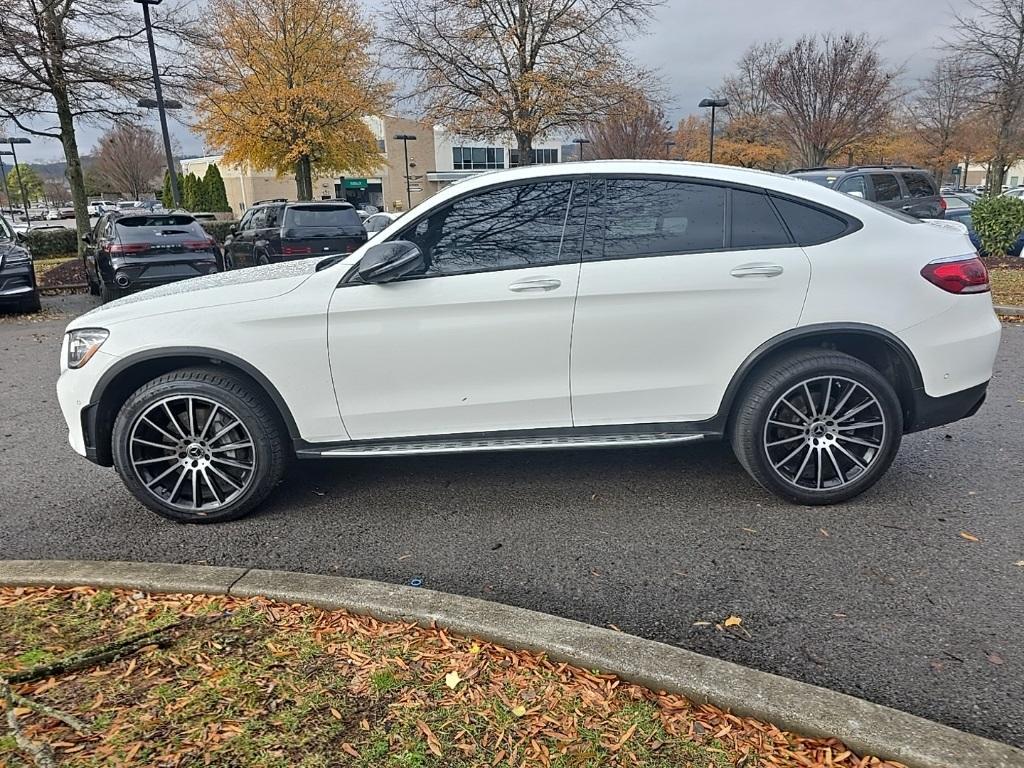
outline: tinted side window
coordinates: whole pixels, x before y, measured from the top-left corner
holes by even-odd
[[[902,177],[911,198],[926,198],[936,196],[938,193],[931,181],[926,175],[919,173],[903,173]]]
[[[797,243],[801,245],[812,245],[828,241],[842,235],[848,228],[848,224],[844,219],[816,208],[786,199],[772,196],[772,200]]]
[[[726,188],[716,186],[664,180],[634,179],[607,179],[604,202],[604,219],[605,225],[604,258],[618,258],[712,250],[724,248]]]
[[[247,229],[259,229],[266,226],[267,216],[267,208],[257,208],[254,212],[248,224]]]
[[[252,218],[253,213],[253,209],[248,209],[241,218],[236,228],[237,231],[241,231],[247,229]]]
[[[863,176],[858,175],[845,178],[837,185],[837,190],[849,194],[854,194],[863,199],[867,199],[867,194],[865,181]]]
[[[562,260],[562,236],[573,185],[571,180],[512,186],[489,190],[468,196],[432,213],[398,237],[416,242],[424,254],[428,265],[427,275],[450,275],[557,263]],[[566,256],[567,260],[578,259],[578,252]]]
[[[902,195],[898,180],[894,174],[872,174],[871,177],[874,188],[876,202],[887,202],[900,200]]]
[[[754,247],[769,247],[789,244],[791,240],[769,200],[766,194],[740,190],[732,190],[731,205],[731,247],[737,248]]]

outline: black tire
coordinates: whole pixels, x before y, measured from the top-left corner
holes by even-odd
[[[845,353],[817,350],[800,350],[775,359],[756,371],[736,402],[728,434],[738,461],[759,484],[790,502],[807,505],[826,505],[846,501],[869,489],[888,469],[898,451],[903,431],[902,407],[894,388],[876,369]]]
[[[99,294],[103,303],[107,303],[126,295],[125,292],[118,288],[109,285],[101,281],[99,288]]]
[[[89,294],[96,296],[100,295],[100,287],[97,281],[93,279],[89,272],[88,265],[83,258],[83,267],[88,287]]]
[[[41,301],[39,293],[35,292],[21,303],[20,308],[20,312],[27,314],[38,313],[41,309]]]
[[[267,497],[282,478],[287,465],[287,434],[272,403],[253,381],[242,375],[213,368],[187,368],[168,373],[146,384],[129,397],[116,418],[112,438],[114,464],[123,482],[141,503],[161,516],[180,522],[213,523],[238,519],[249,513]],[[237,419],[251,446],[218,456],[231,462],[246,462],[252,467],[248,472],[233,471],[238,491],[220,482],[221,492],[227,491],[234,496],[221,500],[205,468],[193,469],[188,465],[193,461],[192,446],[206,437],[211,447],[216,443],[206,429],[197,437],[188,433],[198,431],[203,420],[202,405],[207,405],[206,428],[215,420],[214,411],[225,421]],[[179,424],[184,426],[178,448],[173,448],[171,443],[160,449],[149,448],[153,443],[142,443],[141,448],[156,456],[167,455],[173,466],[166,482],[152,480],[154,466],[171,466],[160,461],[143,466],[148,459],[132,454],[133,434],[168,443],[166,437],[154,437],[158,432],[141,432],[152,428],[142,417],[157,412],[170,399],[172,411],[179,400],[195,398],[195,425],[190,427],[191,411],[179,417]],[[195,477],[201,472],[206,484],[200,479],[190,488],[180,483],[168,491],[172,479],[178,477]],[[207,452],[206,467],[214,467],[212,453]],[[230,431],[225,440],[238,440]],[[169,420],[164,426],[173,433]],[[213,447],[213,454],[224,449]],[[214,424],[215,431],[224,421]]]

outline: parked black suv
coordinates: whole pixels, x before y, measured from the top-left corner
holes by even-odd
[[[40,300],[31,253],[25,244],[23,236],[15,233],[9,222],[0,216],[0,307],[13,307],[16,311],[27,312],[37,312],[40,308]]]
[[[905,213],[918,218],[944,218],[946,205],[932,176],[927,170],[909,166],[856,166],[852,167],[829,167],[794,169],[790,174]]]
[[[131,292],[218,271],[218,250],[216,242],[191,214],[135,212],[110,212],[100,217],[93,229],[82,238],[86,245],[83,257],[83,266],[90,292],[101,296],[106,302]]]
[[[250,208],[224,242],[224,269],[233,269],[329,254],[350,253],[363,244],[368,238],[355,208],[348,202],[333,200],[312,202],[271,202]]]

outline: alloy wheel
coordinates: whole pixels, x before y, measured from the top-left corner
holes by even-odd
[[[831,491],[857,481],[880,455],[886,440],[888,425],[879,399],[864,385],[849,378],[838,376],[821,376],[804,380],[789,389],[772,406],[763,432],[763,445],[773,471],[786,482],[803,490],[816,491]]]
[[[191,395],[176,395],[155,401],[135,421],[130,429],[128,452],[132,470],[146,490],[160,501],[181,511],[202,516],[221,509],[230,504],[248,489],[255,477],[256,453],[252,436],[242,420],[228,407],[209,398]]]

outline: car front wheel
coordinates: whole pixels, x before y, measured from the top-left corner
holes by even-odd
[[[902,408],[893,387],[876,369],[851,356],[839,352],[804,350],[779,359],[759,372],[746,389],[732,421],[730,436],[735,454],[746,470],[764,487],[793,503],[817,505],[838,503],[853,498],[872,486],[887,470],[898,451],[903,431]]]
[[[282,477],[285,467],[285,439],[274,407],[253,382],[243,376],[210,368],[192,368],[173,371],[146,384],[133,394],[118,413],[113,432],[114,464],[124,483],[140,502],[160,515],[181,522],[205,523],[232,520],[244,516],[265,499]]]

